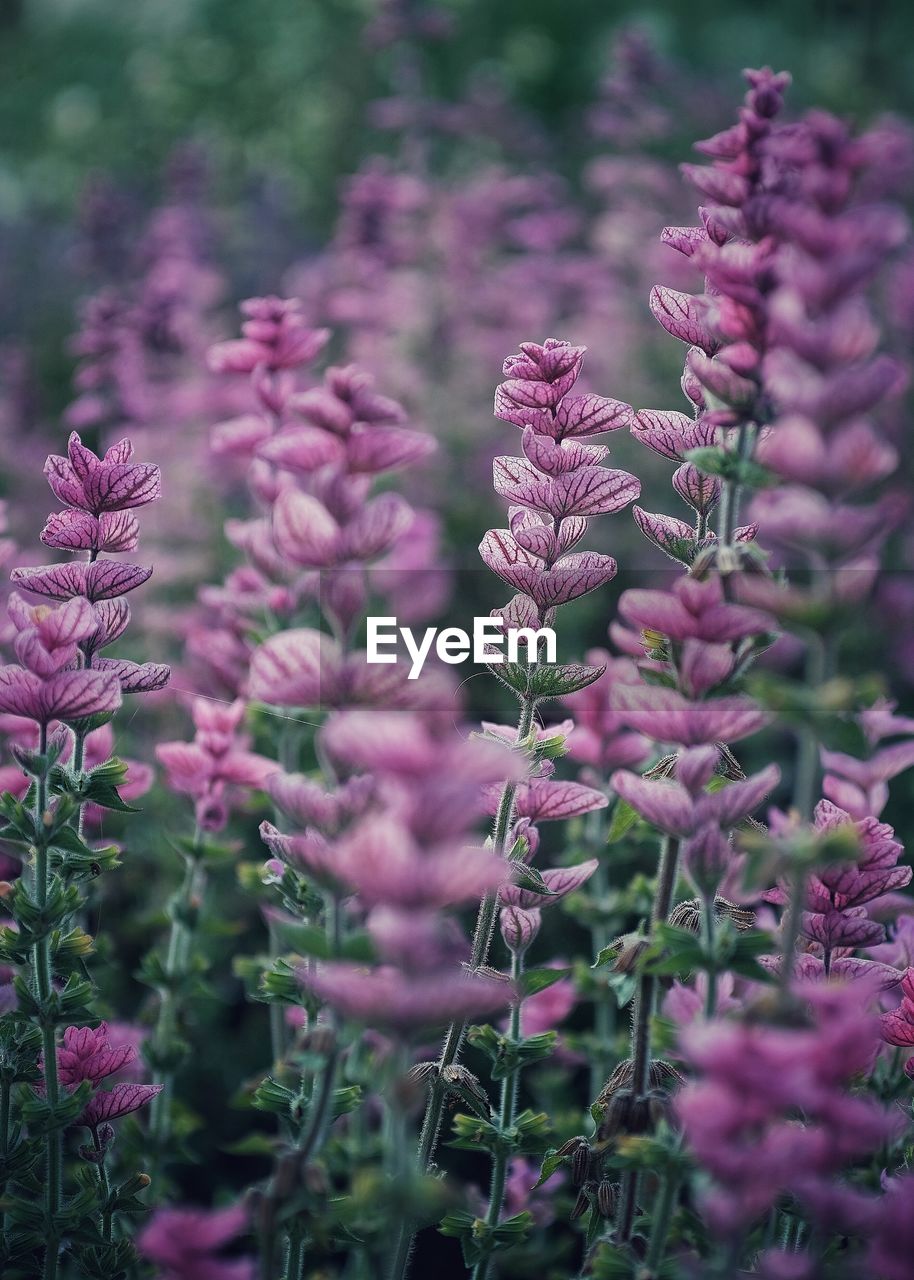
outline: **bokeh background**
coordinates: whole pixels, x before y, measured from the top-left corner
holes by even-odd
[[[67,397],[68,367],[61,346],[72,325],[72,303],[92,282],[77,269],[75,248],[85,216],[87,184],[106,174],[134,213],[160,199],[173,150],[191,140],[206,150],[206,200],[232,250],[224,260],[236,289],[277,287],[291,259],[320,247],[338,216],[340,183],[372,154],[397,154],[397,129],[382,129],[383,105],[415,74],[421,93],[444,109],[473,101],[501,119],[501,136],[485,127],[484,116],[445,137],[434,159],[467,168],[506,157],[526,166],[544,161],[576,187],[595,145],[586,121],[618,53],[620,33],[635,28],[670,66],[655,86],[634,72],[634,90],[674,93],[673,78],[732,102],[739,67],[767,62],[793,70],[795,107],[813,102],[864,120],[881,111],[914,112],[909,56],[914,17],[906,0],[804,0],[757,3],[715,0],[643,4],[602,0],[443,0],[434,8],[405,2],[426,25],[408,49],[392,38],[396,9],[372,0],[96,0],[3,0],[0,11],[0,333],[5,343],[26,343],[40,375],[42,410],[58,411]],[[651,150],[670,159],[682,159],[692,138],[690,114],[680,102]]]

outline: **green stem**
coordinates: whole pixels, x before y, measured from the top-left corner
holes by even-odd
[[[782,957],[779,977],[781,1004],[787,999],[794,968],[794,956],[799,937],[803,911],[805,906],[805,874],[801,865],[792,868],[789,877],[789,900],[782,927]],[[802,820],[808,822],[812,817],[815,793],[819,777],[819,742],[815,727],[812,723],[807,722],[800,731],[796,766],[793,805]],[[828,662],[828,649],[823,638],[811,632],[808,641],[806,672],[806,686],[813,690],[819,688],[824,681]]]
[[[717,996],[717,971],[713,957],[714,950],[716,921],[715,912],[715,899],[714,894],[703,896],[702,903],[702,926],[703,940],[708,959],[708,967],[705,972],[706,980],[705,1015],[707,1019],[713,1018],[716,1012]]]
[[[286,1280],[303,1280],[305,1259],[304,1238],[303,1232],[299,1229],[289,1233],[289,1245],[286,1264]]]
[[[587,844],[592,856],[598,858],[598,865],[591,883],[592,893],[599,915],[591,927],[591,946],[594,957],[598,956],[612,940],[612,934],[603,915],[603,906],[609,891],[609,874],[603,855],[603,843],[605,832],[603,810],[594,810],[586,819]],[[610,1073],[611,1042],[615,1026],[615,999],[597,996],[594,1013],[594,1049],[590,1066],[590,1095],[593,1099],[599,1095]]]
[[[731,480],[725,480],[722,486],[719,512],[718,529],[719,542],[722,547],[731,545],[739,514],[742,486]],[[737,457],[741,463],[750,459],[754,450],[757,433],[756,424],[743,422],[738,426]]]
[[[819,740],[814,724],[807,721],[800,730],[796,766],[793,805],[805,822],[811,819],[817,782],[819,777]],[[809,634],[805,678],[804,682],[808,690],[817,690],[825,680],[828,656],[826,645],[822,637],[814,633]]]
[[[650,1275],[656,1275],[663,1262],[666,1251],[666,1246],[673,1214],[675,1210],[679,1181],[672,1172],[668,1171],[662,1177],[652,1217],[651,1235],[645,1262],[645,1270]]]
[[[653,974],[641,973],[636,994],[632,1038],[632,1070],[631,1093],[635,1100],[648,1094],[651,1058],[651,1024],[656,988],[656,979]],[[661,844],[657,881],[651,916],[651,932],[659,924],[665,922],[669,914],[677,877],[679,841],[669,836],[664,836]],[[617,1227],[617,1239],[624,1244],[630,1240],[636,1208],[639,1179],[637,1171],[632,1170],[623,1178],[622,1199]]]
[[[341,1050],[336,1040],[326,1055],[321,1070],[314,1083],[307,1115],[307,1123],[300,1132],[295,1147],[280,1161],[284,1168],[274,1180],[286,1185],[296,1185],[300,1180],[300,1173],[323,1145],[333,1117],[333,1101],[338,1067],[341,1059]],[[298,1280],[304,1274],[306,1237],[303,1222],[294,1219],[288,1229],[288,1246],[286,1280]],[[340,954],[342,944],[343,920],[340,900],[335,895],[327,895],[325,907],[325,926],[331,958]],[[276,1243],[271,1239],[266,1246],[264,1264],[268,1271],[272,1271],[272,1253]],[[291,1165],[296,1177],[290,1179],[284,1175]],[[333,1014],[330,1021],[337,1031],[337,1018]]]
[[[494,1155],[488,1209],[486,1220],[488,1226],[492,1231],[498,1226],[502,1212],[510,1153],[503,1136],[513,1126],[515,1118],[520,1069],[516,1067],[502,1079],[499,1109],[499,1122],[502,1138]],[[521,1037],[521,997],[512,1004],[509,1025],[509,1038],[516,1043]],[[472,1274],[472,1280],[487,1280],[492,1254],[487,1254],[477,1262]],[[523,956],[512,952],[511,971],[511,983],[518,984],[523,974]]]
[[[86,734],[81,731],[76,731],[74,735],[73,772],[80,781],[84,771]],[[85,816],[85,805],[80,804],[76,820],[77,833],[82,836],[84,828]]]
[[[60,1101],[55,1026],[48,1018],[53,979],[49,932],[44,931],[34,944],[33,959],[36,993],[42,1012],[41,1032],[46,1096],[50,1107],[55,1108]],[[56,1235],[56,1220],[59,1213],[62,1184],[62,1154],[60,1129],[54,1129],[47,1134],[46,1142],[45,1201],[49,1236],[45,1253],[44,1280],[55,1280],[58,1267],[58,1243]],[[49,892],[49,849],[44,818],[48,803],[46,770],[36,779],[35,814],[37,834],[35,882],[36,905],[40,910],[46,906]],[[47,751],[47,728],[41,725],[38,754],[45,757]]]
[[[420,1134],[417,1162],[420,1172],[428,1172],[433,1160],[442,1120],[446,1091],[442,1077],[444,1070],[458,1059],[467,1023],[466,1018],[452,1022],[446,1034],[438,1061],[436,1077],[431,1087]],[[496,921],[497,896],[489,895],[481,903],[472,943],[470,967],[474,969],[486,964]],[[513,816],[516,782],[505,783],[498,806],[493,837],[495,851],[503,856],[507,854],[507,841]],[[389,1273],[390,1280],[405,1280],[415,1237],[415,1224],[407,1221],[402,1224],[392,1257]],[[522,743],[531,732],[536,702],[533,697],[523,696],[516,734],[516,743]]]
[[[98,1165],[99,1187],[103,1202],[107,1207],[107,1202],[110,1195],[110,1183],[105,1160],[97,1133],[93,1133],[93,1138],[96,1151],[101,1155]],[[104,1240],[111,1242],[112,1238],[112,1214],[105,1208],[102,1213],[102,1228]]]
[[[194,929],[187,921],[194,909],[194,900],[202,890],[202,833],[198,827],[195,832],[193,853],[185,856],[185,870],[182,884],[171,910],[171,925],[165,964],[166,985],[163,990],[153,1039],[153,1052],[162,1055],[167,1061],[174,1058],[174,1039],[177,1033],[180,1008],[180,986],[188,974],[193,945]],[[153,1100],[150,1109],[150,1132],[152,1140],[152,1174],[156,1173],[161,1163],[171,1130],[171,1117],[176,1071],[175,1065],[167,1065],[160,1070],[163,1088]]]

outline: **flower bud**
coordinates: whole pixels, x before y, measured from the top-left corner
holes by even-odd
[[[583,1144],[576,1147],[571,1158],[571,1173],[572,1185],[576,1187],[584,1186],[588,1180],[590,1170],[591,1156],[589,1147]]]
[[[603,1218],[611,1220],[615,1218],[618,1198],[618,1184],[603,1180],[599,1185],[597,1191],[597,1205],[598,1211]]]
[[[516,955],[522,955],[533,941],[539,932],[541,921],[541,911],[537,908],[524,909],[516,906],[507,906],[501,909],[499,920],[502,938],[511,952]]]

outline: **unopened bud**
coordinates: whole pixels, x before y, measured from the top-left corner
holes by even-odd
[[[576,1187],[583,1187],[588,1180],[591,1160],[591,1155],[589,1147],[585,1145],[580,1145],[574,1150],[571,1161],[571,1173],[572,1185]]]
[[[502,908],[499,918],[501,934],[506,946],[516,955],[522,955],[535,939],[539,931],[541,923],[541,913],[539,908],[526,909],[511,905]]]
[[[570,1220],[574,1221],[581,1217],[590,1208],[590,1198],[583,1189],[579,1194],[570,1214]]]
[[[604,1219],[615,1219],[618,1199],[618,1184],[603,1180],[598,1186],[596,1195],[598,1211]]]

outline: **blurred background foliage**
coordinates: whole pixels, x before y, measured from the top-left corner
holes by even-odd
[[[158,199],[169,156],[177,145],[193,139],[206,151],[209,206],[225,211],[223,232],[233,238],[236,293],[277,287],[290,260],[321,244],[335,218],[340,180],[368,157],[395,146],[395,134],[372,127],[372,105],[408,74],[416,74],[428,100],[454,103],[472,97],[517,116],[530,156],[575,180],[590,141],[583,123],[609,63],[613,39],[635,21],[661,56],[687,73],[693,85],[725,86],[736,94],[735,69],[767,62],[791,68],[795,77],[794,110],[812,101],[862,120],[885,107],[914,114],[909,52],[914,20],[909,0],[800,0],[761,4],[746,0],[652,0],[443,0],[437,9],[448,25],[447,38],[425,41],[416,68],[399,65],[402,47],[365,36],[381,7],[372,0],[0,0],[0,343],[12,335],[28,344],[49,413],[63,406],[70,369],[64,353],[76,299],[87,287],[73,268],[80,202],[91,177],[103,171],[140,207]],[[500,142],[482,128],[460,132],[459,155],[466,170],[498,155]],[[682,137],[667,129],[654,148],[668,158],[683,159],[694,134],[685,112]],[[454,159],[439,150],[431,161],[440,166]]]
[[[366,104],[384,90],[389,60],[361,37],[376,7],[374,0],[40,0],[4,0],[0,6],[0,214],[7,219],[28,208],[53,211],[72,209],[87,171],[100,166],[147,188],[175,143],[193,133],[214,148],[225,195],[236,195],[267,175],[283,184],[292,206],[320,222],[331,217],[336,179],[353,169],[371,141],[364,126]],[[659,50],[702,73],[768,61],[792,68],[802,99],[860,117],[890,101],[903,111],[914,109],[909,50],[914,20],[908,0],[804,0],[757,3],[746,0],[656,0],[648,4],[620,0],[445,0],[439,7],[454,20],[450,39],[428,44],[424,71],[432,94],[454,98],[465,89],[468,77],[489,78],[543,123],[556,139],[573,140],[577,114],[594,96],[615,30],[634,19],[651,34]]]

